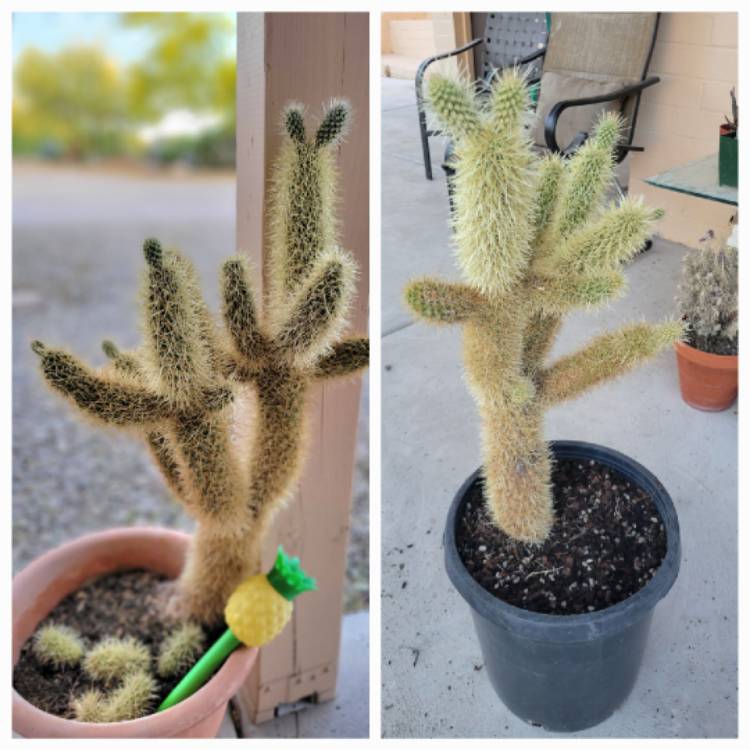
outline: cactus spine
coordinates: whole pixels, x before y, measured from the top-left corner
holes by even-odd
[[[306,398],[312,382],[353,375],[368,365],[369,341],[363,337],[342,338],[355,288],[356,265],[351,256],[336,245],[334,147],[343,137],[350,115],[346,102],[331,102],[312,141],[306,138],[304,113],[297,104],[285,109],[283,123],[285,134],[271,197],[270,289],[260,308],[255,302],[247,261],[237,255],[221,267],[224,330],[218,330],[201,296],[195,270],[185,257],[150,238],[143,246],[146,263],[142,296],[145,342],[138,351],[122,353],[108,340],[102,346],[111,363],[96,372],[69,354],[33,341],[47,383],[99,423],[131,428],[142,436],[170,489],[198,522],[187,561],[169,606],[170,613],[209,624],[220,619],[227,598],[241,580],[258,571],[262,540],[299,473],[304,445]],[[243,411],[255,412],[250,440],[241,439]],[[242,410],[248,400],[255,408]]]
[[[478,101],[468,83],[437,75],[429,80],[429,101],[443,128],[454,137],[456,162],[454,224],[457,259],[466,283],[425,279],[415,280],[406,288],[406,301],[414,313],[427,322],[462,324],[467,381],[481,413],[485,487],[489,507],[497,525],[513,539],[537,544],[547,538],[554,522],[550,478],[550,454],[541,432],[544,410],[636,366],[682,336],[682,324],[672,321],[654,325],[638,324],[598,337],[578,352],[549,365],[545,362],[564,315],[577,307],[594,308],[621,293],[626,283],[619,267],[637,252],[662,213],[630,198],[617,206],[604,206],[605,195],[613,176],[614,154],[622,125],[616,115],[604,115],[590,140],[570,159],[535,156],[521,126],[529,100],[524,82],[515,72],[502,75],[486,101]]]

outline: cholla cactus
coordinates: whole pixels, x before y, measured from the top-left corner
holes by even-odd
[[[335,100],[328,108],[312,142],[306,139],[303,111],[295,105],[284,112],[285,139],[277,167],[272,198],[271,283],[262,311],[255,303],[248,264],[239,256],[225,262],[221,274],[225,331],[219,332],[200,294],[196,273],[186,258],[150,239],[143,245],[147,264],[143,297],[145,345],[135,352],[121,353],[111,341],[103,344],[111,363],[98,373],[63,351],[49,349],[39,341],[32,344],[48,383],[100,423],[131,428],[142,434],[173,493],[199,522],[170,611],[204,623],[219,620],[229,594],[247,576],[259,570],[261,543],[271,521],[299,473],[304,442],[306,397],[312,382],[355,374],[368,365],[368,339],[341,337],[354,289],[356,266],[351,256],[337,246],[334,216],[335,178],[333,146],[341,139],[350,112],[346,104]],[[255,419],[249,444],[242,437],[242,406],[250,400]]]
[[[738,259],[737,248],[728,245],[715,249],[710,244],[689,252],[685,257],[679,297],[680,312],[688,325],[688,338],[691,344],[702,351],[725,355],[736,354],[738,349]]]
[[[122,684],[107,697],[103,705],[104,710],[102,720],[106,722],[116,722],[136,719],[148,714],[156,697],[156,684],[154,679],[149,673],[142,671],[133,671],[124,676]]]
[[[151,657],[148,647],[133,637],[121,638],[107,637],[95,646],[86,654],[83,664],[84,671],[94,680],[110,685],[120,680],[126,675],[132,672],[147,672],[151,665]]]
[[[82,722],[97,723],[106,721],[106,704],[104,696],[100,690],[94,689],[89,689],[71,699],[70,706],[74,720]]]
[[[71,700],[71,710],[76,721],[95,723],[126,721],[136,719],[148,714],[156,697],[156,683],[151,675],[143,671],[132,671],[124,676],[120,685],[107,696],[98,689],[90,689]]]
[[[486,101],[478,101],[469,83],[435,75],[429,82],[429,99],[442,126],[455,140],[455,243],[465,284],[426,279],[413,281],[406,290],[407,303],[420,318],[432,323],[458,323],[463,326],[466,376],[482,417],[485,490],[494,520],[501,529],[517,540],[534,543],[545,540],[553,524],[549,450],[542,436],[543,410],[631,369],[681,336],[681,325],[675,321],[652,326],[641,322],[594,339],[587,347],[548,366],[545,361],[564,315],[577,307],[592,308],[621,293],[626,283],[619,267],[639,250],[660,213],[631,198],[616,206],[602,205],[613,175],[613,154],[622,126],[616,115],[602,117],[591,139],[568,162],[555,155],[537,157],[523,131],[523,120],[528,107],[528,94],[523,78],[507,72],[495,85]]]
[[[34,654],[40,663],[58,668],[70,667],[78,664],[84,655],[85,647],[80,635],[73,629],[67,626],[50,624],[42,627],[35,633],[32,648]]]
[[[185,622],[169,635],[161,645],[157,665],[157,673],[163,678],[182,675],[195,663],[200,656],[205,646],[205,636],[201,627],[194,622]]]

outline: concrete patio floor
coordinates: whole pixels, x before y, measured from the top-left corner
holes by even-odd
[[[343,617],[336,698],[318,705],[311,705],[298,711],[259,725],[252,725],[243,714],[242,720],[242,737],[250,739],[306,738],[365,738],[369,736],[369,683],[363,676],[369,674],[369,611],[360,611]],[[237,738],[237,731],[227,711],[217,738]]]
[[[424,180],[412,82],[383,79],[383,212],[382,473],[382,730],[385,737],[555,737],[518,719],[497,699],[487,679],[468,608],[443,573],[441,539],[447,510],[457,488],[480,463],[478,423],[474,406],[462,380],[459,329],[413,324],[400,299],[405,282],[415,275],[457,276],[450,247],[446,188],[439,167],[442,149],[439,139],[432,139],[434,182]],[[704,413],[688,407],[680,398],[674,354],[667,351],[646,367],[549,412],[545,426],[548,437],[594,441],[626,453],[655,473],[670,492],[680,518],[683,553],[681,572],[672,592],[656,609],[643,663],[633,693],[608,721],[575,737],[734,737],[737,732],[737,442],[737,406],[721,413]],[[552,356],[571,351],[596,334],[628,320],[660,320],[674,313],[674,295],[685,247],[657,239],[652,250],[636,259],[627,271],[631,289],[628,296],[598,313],[576,313],[567,319]]]

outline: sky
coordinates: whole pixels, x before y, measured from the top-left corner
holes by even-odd
[[[122,64],[127,64],[141,57],[149,48],[151,41],[151,32],[146,29],[123,28],[119,22],[118,13],[69,13],[15,12],[13,16],[13,56],[14,62],[27,47],[33,46],[43,51],[50,53],[72,44],[96,44],[107,50],[108,54]]]

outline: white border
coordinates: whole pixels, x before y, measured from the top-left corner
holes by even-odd
[[[233,2],[198,2],[194,0],[116,3],[111,0],[83,0],[76,2],[8,0],[0,11],[0,48],[4,57],[0,82],[2,149],[2,162],[5,178],[2,183],[3,223],[0,325],[3,359],[0,363],[0,385],[3,428],[0,453],[5,505],[0,541],[5,551],[2,587],[5,616],[2,623],[4,676],[8,679],[11,671],[10,624],[11,535],[10,510],[12,465],[11,458],[11,146],[10,122],[12,63],[11,13],[37,11],[256,11],[370,11],[370,85],[371,136],[370,145],[370,333],[372,344],[370,375],[370,592],[370,740],[303,740],[305,748],[362,747],[384,744],[393,749],[434,746],[486,748],[530,746],[529,740],[454,740],[450,739],[380,740],[380,517],[381,507],[380,400],[381,364],[379,341],[381,332],[380,213],[380,11],[466,11],[462,3],[437,0],[427,3],[385,0],[366,2],[322,0],[303,2],[279,0],[269,4],[244,0]],[[748,346],[743,345],[740,368],[739,454],[747,459],[740,463],[739,492],[739,596],[740,634],[747,624],[750,557],[746,503],[750,502],[750,444],[747,411],[750,406],[750,377],[746,367]],[[750,62],[748,36],[749,12],[741,9],[741,2],[662,2],[657,4],[660,11],[739,12],[739,73],[740,98],[746,89]],[[644,749],[698,743],[716,747],[738,744],[738,740],[604,740],[596,740],[597,750],[635,742]],[[740,249],[740,314],[742,330],[750,332],[750,249]],[[748,701],[747,686],[748,651],[744,638],[739,638],[740,691],[739,695],[740,739],[747,734]],[[556,2],[547,10],[597,10],[618,11],[654,10],[654,3],[627,3],[614,1],[605,4]],[[479,2],[470,4],[473,11],[514,10],[517,3]],[[9,684],[1,710],[3,738],[11,735]],[[20,740],[44,747],[80,747],[80,742],[72,740]],[[255,748],[295,746],[296,740],[249,740]],[[743,175],[750,172],[750,148],[744,138],[740,150]],[[553,739],[557,747],[579,748],[581,739]],[[748,205],[748,179],[740,184],[740,204]],[[121,740],[117,747],[144,747],[140,741]],[[191,740],[194,746],[213,745],[217,740]],[[168,741],[151,739],[150,746],[164,746]]]

